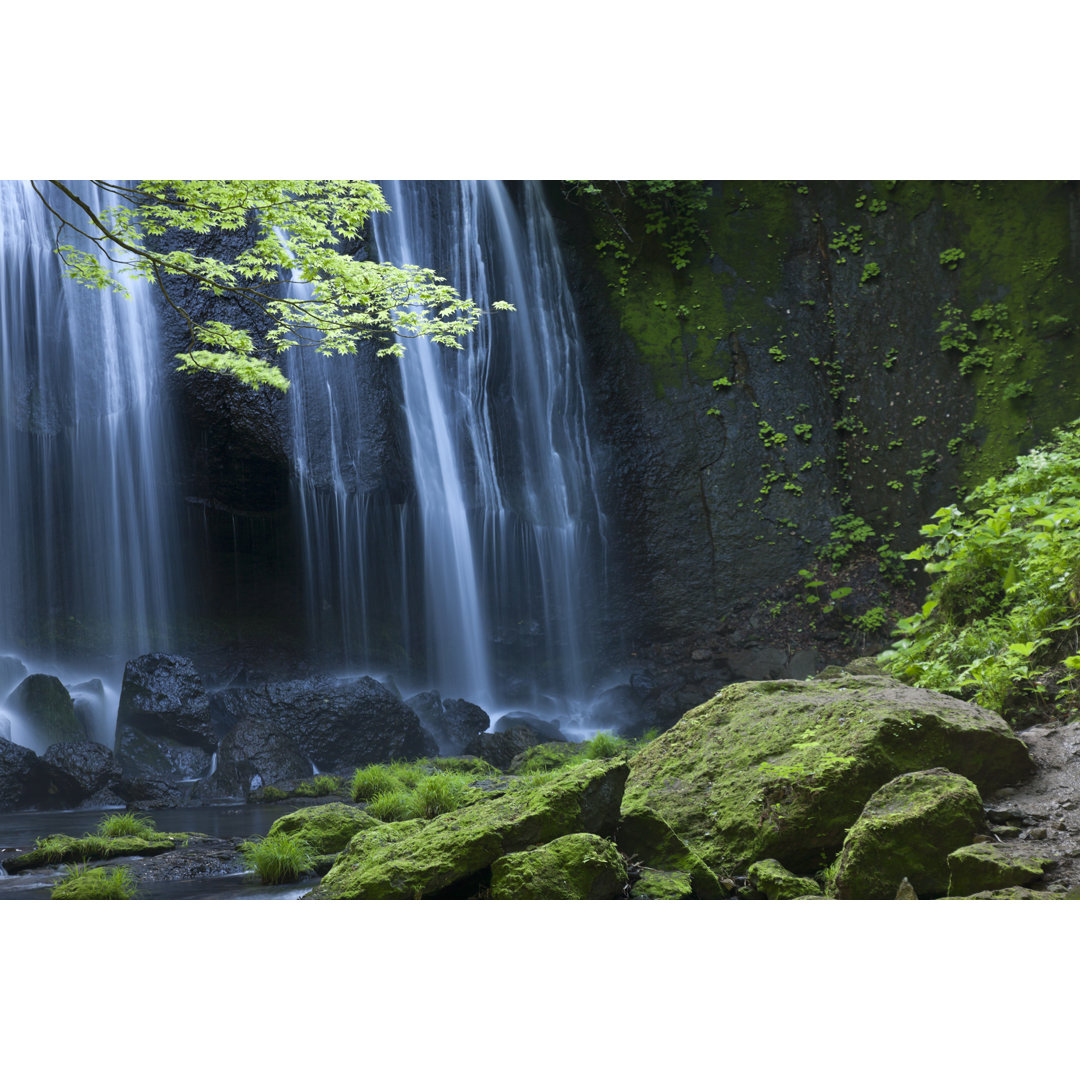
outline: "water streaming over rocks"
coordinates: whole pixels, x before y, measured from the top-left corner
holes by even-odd
[[[58,223],[28,182],[6,181],[0,184],[0,547],[0,653],[21,656],[36,670],[58,671],[70,685],[96,675],[118,676],[126,657],[168,644],[169,624],[181,605],[182,554],[176,548],[176,505],[168,485],[174,473],[172,427],[168,401],[158,386],[161,364],[148,286],[133,282],[130,300],[65,280],[56,253]],[[98,192],[89,185],[75,185],[79,194],[96,212],[102,210]],[[75,243],[79,238],[66,229],[59,243]],[[101,692],[115,708],[115,694],[101,687]]]
[[[487,311],[495,300],[511,301],[518,310],[486,317],[460,353],[412,340],[400,364],[371,360],[357,368],[307,355],[290,368],[297,483],[312,633],[352,666],[388,665],[405,681],[480,702],[526,704],[573,712],[593,678],[592,618],[604,590],[604,521],[588,433],[576,319],[551,221],[538,185],[524,184],[513,195],[502,182],[390,183],[383,185],[393,212],[374,222],[378,258],[397,264],[431,266]]]

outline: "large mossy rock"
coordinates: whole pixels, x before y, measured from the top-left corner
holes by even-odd
[[[72,697],[61,681],[54,676],[43,674],[33,674],[26,677],[8,696],[5,706],[23,717],[32,733],[35,745],[43,749],[53,743],[86,741],[88,734],[83,722],[77,717]]]
[[[623,812],[651,807],[721,875],[740,872],[752,862],[774,857],[794,872],[811,873],[820,868],[823,853],[835,854],[872,793],[901,773],[939,767],[962,773],[987,793],[1030,774],[1034,767],[1026,746],[997,715],[979,706],[882,677],[839,674],[833,679],[732,684],[685,716],[671,729],[645,746],[632,759]]]
[[[267,835],[292,834],[306,843],[316,854],[325,855],[340,853],[357,832],[378,826],[379,822],[357,806],[339,802],[333,802],[304,807],[274,820]]]
[[[949,896],[963,897],[982,892],[995,892],[1015,886],[1024,886],[1041,878],[1054,860],[1020,845],[980,842],[959,848],[948,855],[949,881]]]
[[[529,851],[508,854],[495,861],[491,869],[491,898],[498,900],[607,900],[623,898],[629,882],[626,866],[614,842],[592,834],[578,833],[560,837]]]
[[[941,768],[903,774],[890,781],[872,795],[847,837],[835,865],[829,892],[838,899],[895,899],[900,884],[905,877],[920,898],[944,897],[949,887],[948,853],[971,842],[983,823],[984,813],[978,790],[970,780]]]
[[[590,833],[609,838],[615,832],[628,769],[624,759],[606,759],[573,766],[538,784],[519,784],[505,793],[432,820],[387,823],[355,834],[321,883],[309,896],[314,899],[410,899],[469,895],[476,891],[496,860],[509,853],[523,851],[573,833]]]

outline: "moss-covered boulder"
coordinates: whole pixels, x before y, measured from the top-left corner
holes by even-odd
[[[405,899],[462,895],[478,890],[496,860],[508,853],[522,851],[572,833],[593,833],[607,838],[614,834],[628,769],[624,759],[583,762],[538,783],[519,781],[504,793],[427,821],[390,822],[355,834],[318,887],[309,896],[314,899]]]
[[[932,769],[900,775],[876,791],[849,832],[831,875],[830,894],[840,899],[895,899],[900,882],[906,877],[918,896],[928,898],[946,895],[949,885],[949,852],[970,841],[983,823],[983,806],[976,786],[968,779],[943,769]]]
[[[752,864],[747,871],[747,876],[752,887],[762,894],[769,900],[791,900],[806,896],[822,896],[821,886],[813,879],[798,876],[790,872],[775,859],[768,859]]]
[[[1041,878],[1053,861],[1020,845],[980,842],[962,847],[949,854],[947,859],[950,875],[949,896],[962,896],[1026,885]]]
[[[1006,888],[982,891],[967,896],[951,896],[946,899],[953,900],[1046,900],[1077,899],[1077,897],[1060,892],[1054,893],[1035,890],[1021,886],[1012,886]]]
[[[698,854],[690,849],[659,814],[647,807],[626,812],[619,821],[616,839],[620,850],[633,862],[651,871],[675,872],[684,875],[696,899],[723,899],[730,894]]]
[[[55,743],[82,742],[87,739],[87,732],[81,720],[77,716],[71,695],[60,680],[54,676],[43,674],[33,674],[26,677],[8,696],[4,705],[24,718],[37,745],[42,749]]]
[[[820,868],[822,857],[836,852],[870,796],[885,782],[903,773],[938,767],[962,773],[987,792],[1027,775],[1034,769],[1027,748],[999,716],[979,706],[879,676],[840,675],[822,680],[730,684],[632,757],[623,812],[651,807],[722,876],[739,872],[753,862],[774,857],[794,872],[811,873]]]
[[[281,834],[293,834],[308,845],[316,855],[337,854],[343,850],[353,835],[362,830],[376,826],[380,823],[357,806],[338,802],[332,802],[304,807],[275,820],[268,831],[270,837]]]
[[[530,851],[511,853],[496,860],[491,869],[491,898],[499,900],[608,900],[623,897],[629,883],[626,865],[614,843],[595,834],[579,833],[560,837]]]
[[[665,871],[645,867],[640,870],[640,876],[632,884],[629,896],[631,900],[690,900],[695,898],[690,874],[678,871]]]

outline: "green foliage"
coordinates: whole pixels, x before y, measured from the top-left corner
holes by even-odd
[[[965,254],[962,250],[955,248],[950,248],[939,253],[939,260],[941,265],[948,269],[953,270],[957,269],[961,260],[965,259]]]
[[[403,821],[416,816],[414,803],[407,792],[400,788],[381,792],[372,797],[365,808],[366,812],[371,816],[381,821]]]
[[[315,861],[315,853],[309,844],[294,833],[280,832],[261,839],[247,841],[240,845],[241,858],[248,869],[258,873],[264,884],[273,885],[296,881],[313,869]]]
[[[109,288],[127,295],[126,280],[145,280],[158,285],[174,308],[168,289],[171,278],[184,277],[202,292],[235,301],[241,309],[256,309],[268,316],[271,324],[262,346],[277,356],[295,345],[306,344],[327,355],[353,354],[363,339],[382,343],[377,355],[401,357],[404,346],[387,339],[424,337],[449,348],[462,348],[459,339],[475,328],[481,312],[430,269],[362,261],[352,255],[372,214],[390,210],[378,186],[368,181],[168,180],[141,182],[133,188],[94,181],[117,204],[97,213],[68,186],[56,180],[41,196],[60,223],[59,235],[69,230],[89,240],[90,252],[65,243],[57,246],[69,277],[93,289]],[[258,354],[261,346],[247,332],[220,321],[200,322],[182,310],[192,338],[188,350],[178,355],[181,369],[208,369],[227,373],[250,386],[270,385],[284,392],[289,382],[275,363]],[[237,233],[252,227],[256,239],[231,259],[216,258],[200,252],[199,238],[212,232]],[[290,274],[310,287],[308,298],[283,296],[280,282]],[[513,310],[500,301],[492,307]]]
[[[334,794],[338,791],[341,782],[338,777],[328,774],[318,774],[309,781],[305,781],[297,785],[295,789],[295,794],[308,797],[317,797]]]
[[[874,278],[880,275],[881,271],[879,264],[875,262],[869,262],[864,266],[861,278],[859,283],[860,287],[863,286]]]
[[[606,731],[598,731],[594,737],[582,744],[581,756],[591,760],[609,758],[625,751],[631,747],[627,740]]]
[[[99,824],[97,831],[99,836],[109,838],[125,836],[133,836],[147,839],[155,834],[156,828],[154,821],[145,815],[133,812],[107,814]]]
[[[1077,421],[1057,433],[1053,442],[1018,459],[1014,471],[984,483],[967,498],[963,510],[955,505],[941,508],[921,531],[929,540],[905,558],[922,561],[934,580],[921,611],[898,623],[900,638],[886,657],[892,673],[917,684],[954,693],[973,694],[979,703],[1000,711],[1015,691],[1036,691],[1035,681],[1055,660],[1080,669],[1076,631],[1080,614],[1080,425]]]
[[[372,764],[355,771],[350,787],[350,793],[353,800],[357,802],[370,800],[381,794],[399,789],[400,785],[397,778],[388,765],[382,764]]]
[[[423,778],[417,785],[411,796],[411,805],[415,812],[414,816],[430,819],[457,808],[465,802],[467,784],[463,778],[453,773],[445,772],[437,772]]]
[[[120,900],[133,899],[137,891],[137,885],[130,871],[125,867],[108,870],[99,867],[91,869],[77,865],[69,868],[61,882],[51,890],[51,900]]]
[[[849,556],[856,546],[874,537],[874,529],[862,518],[850,513],[844,513],[831,520],[832,531],[828,542],[820,547],[815,553],[817,558],[830,562],[836,570]]]

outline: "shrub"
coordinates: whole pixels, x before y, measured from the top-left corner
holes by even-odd
[[[315,853],[308,843],[294,834],[281,832],[265,838],[244,842],[239,848],[245,867],[258,873],[265,884],[280,884],[296,881],[312,870],[315,860]]]
[[[97,832],[99,836],[110,838],[125,836],[133,836],[146,839],[154,835],[156,830],[155,822],[147,816],[134,812],[111,813],[104,817],[98,826]]]
[[[58,900],[121,900],[134,898],[137,891],[136,883],[129,870],[125,867],[108,870],[101,868],[88,869],[84,866],[72,866],[61,881],[51,892],[51,898]]]
[[[1080,669],[1080,656],[1075,653],[1076,626],[1080,625],[1080,421],[1058,432],[1053,442],[1020,458],[1012,472],[981,484],[966,500],[963,510],[955,505],[939,509],[921,531],[928,541],[905,558],[923,560],[927,571],[935,577],[921,611],[898,623],[899,641],[882,658],[894,675],[921,686],[974,697],[982,705],[1000,711],[1015,690],[1035,690],[1035,680],[1057,661],[1074,670]]]

